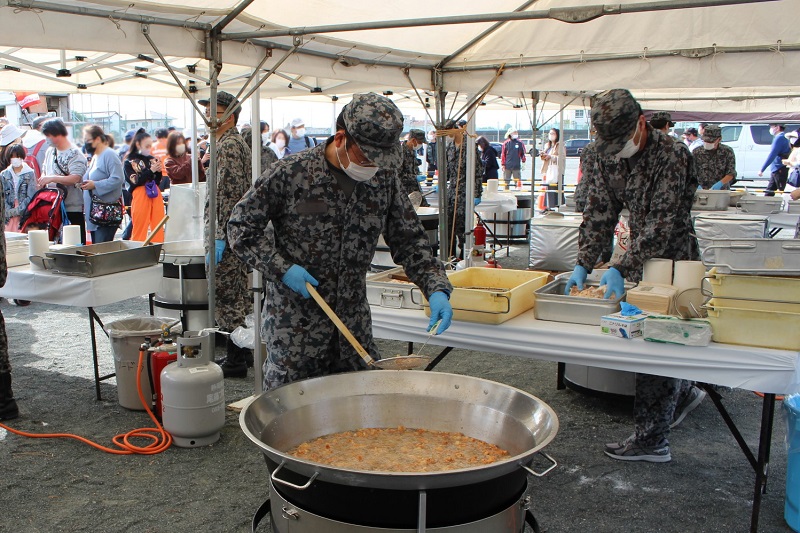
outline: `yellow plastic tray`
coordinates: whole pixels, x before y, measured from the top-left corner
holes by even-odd
[[[800,304],[712,299],[706,305],[708,309],[708,319],[711,324],[713,332],[712,339],[716,342],[750,346],[800,351],[800,328],[795,326],[800,323]]]
[[[800,278],[718,274],[716,269],[712,269],[707,276],[706,280],[710,287],[711,293],[715,298],[740,299],[794,303],[800,304]],[[719,303],[726,305],[723,301]]]
[[[547,283],[549,272],[472,267],[449,274],[449,279],[455,288],[449,299],[454,312],[454,319],[459,320],[492,324],[500,324],[534,307],[535,299],[534,291]],[[426,299],[423,304],[427,315],[431,316],[429,304]],[[471,287],[503,289],[499,291],[470,288]]]

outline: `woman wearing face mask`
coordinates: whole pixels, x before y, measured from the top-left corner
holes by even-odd
[[[269,146],[275,153],[279,160],[292,153],[288,147],[289,137],[285,130],[279,129],[272,134],[272,141]]]
[[[540,156],[543,162],[541,173],[548,190],[546,198],[546,211],[550,211],[560,204],[558,191],[560,183],[560,178],[563,174],[565,163],[565,157],[561,152],[560,133],[559,129],[553,128],[548,134],[548,141],[545,145],[544,153]]]
[[[499,165],[497,161],[498,156],[496,151],[485,137],[481,136],[476,140],[476,144],[481,153],[481,158],[484,169],[484,173],[483,182],[485,183],[491,179],[498,179],[498,175]]]
[[[101,221],[96,215],[102,213],[102,209],[107,209],[119,203],[124,182],[124,178],[122,164],[116,152],[110,146],[113,142],[113,138],[105,134],[99,125],[91,125],[84,128],[84,151],[92,158],[80,187],[84,192],[84,202],[87,228],[91,233],[93,244],[112,241],[121,221],[121,210],[119,220],[114,216]]]
[[[34,170],[24,162],[26,151],[22,144],[11,144],[6,151],[10,163],[0,174],[3,189],[5,206],[5,216],[4,223],[6,232],[20,232],[19,224],[21,216],[25,211],[37,188]]]
[[[168,175],[171,184],[186,184],[192,182],[192,159],[187,150],[186,141],[185,137],[180,133],[176,131],[169,134],[167,142],[167,157],[165,160],[165,169]],[[198,181],[202,182],[206,181],[205,169],[202,164],[198,164]]]
[[[131,209],[132,230],[131,235],[131,241],[145,241],[148,234],[163,218],[165,214],[164,203],[158,185],[162,178],[162,170],[161,162],[151,154],[153,143],[152,137],[141,127],[136,133],[132,142],[124,163],[124,174],[128,182],[132,196]],[[154,236],[152,242],[160,243],[164,241],[164,231],[163,226]]]

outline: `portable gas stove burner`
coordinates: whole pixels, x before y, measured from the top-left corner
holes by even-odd
[[[349,523],[318,515],[292,503],[270,482],[271,496],[261,506],[253,516],[252,531],[257,532],[260,522],[269,514],[273,533],[421,533],[523,533],[528,525],[534,533],[540,533],[539,525],[530,509],[530,497],[525,495],[527,484],[521,494],[510,506],[488,517],[467,523],[430,528],[426,527],[427,509],[426,490],[419,491],[419,512],[416,529],[396,529],[370,525],[364,525],[353,522]],[[352,521],[359,521],[358,500],[353,502]],[[454,516],[452,522],[458,522],[458,518]],[[458,513],[458,509],[453,509],[454,514]]]

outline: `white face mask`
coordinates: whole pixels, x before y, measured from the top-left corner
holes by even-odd
[[[285,139],[282,137],[276,139],[275,144],[278,148],[278,149],[282,149],[285,147],[286,143]]]
[[[141,155],[146,157],[151,155],[151,149],[141,149],[140,152]]]
[[[261,138],[262,136],[262,143],[265,145],[269,144],[270,140],[270,135],[267,131],[267,133],[262,133]]]
[[[306,129],[304,128],[300,128],[296,129],[296,136],[298,137],[302,137],[306,135]]]
[[[548,139],[551,141],[555,141],[556,139],[556,135],[554,133],[550,133],[548,136]]]
[[[352,179],[359,182],[364,182],[373,178],[379,169],[377,166],[373,167],[365,167],[357,164],[349,160],[347,168],[343,163],[339,154],[339,148],[336,152],[338,162],[344,172]],[[346,152],[346,140],[344,144],[345,154]]]
[[[703,145],[704,149],[707,150],[714,150],[716,147],[715,143],[711,142],[712,143],[706,142],[704,142]]]
[[[512,136],[510,137],[515,140],[518,139],[519,135],[515,133],[515,134],[510,135]]]
[[[626,158],[630,158],[638,152],[639,148],[639,142],[635,141],[639,130],[638,123],[633,137],[627,141],[621,151],[615,156],[619,159]]]
[[[10,158],[10,163],[13,168],[17,168],[22,166],[24,160],[20,158]]]
[[[176,154],[180,156],[186,153],[186,146],[184,145],[177,145],[175,148]]]

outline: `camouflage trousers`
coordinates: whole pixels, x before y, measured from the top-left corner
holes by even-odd
[[[360,356],[356,354],[348,358],[341,359],[339,345],[339,335],[333,335],[326,354],[322,357],[306,357],[298,359],[293,359],[282,352],[276,353],[269,353],[263,365],[263,387],[265,391],[273,389],[282,385],[305,379],[333,374],[367,369],[366,364]]]
[[[446,245],[449,251],[448,256],[464,257],[465,235],[466,231],[464,198],[459,198],[459,202],[456,207],[453,196],[448,195],[447,218],[448,227],[446,233],[448,237],[448,241]],[[455,229],[455,239],[452,235],[453,229]],[[449,248],[452,241],[452,249]],[[455,228],[454,227],[454,216],[455,218]]]
[[[10,372],[11,368],[8,349],[8,337],[7,337],[4,319],[2,314],[0,311],[0,372]]]
[[[672,421],[676,407],[681,400],[690,392],[693,382],[685,380],[637,373],[636,378],[634,408],[635,436],[637,443],[646,446],[656,446],[663,440],[668,440],[670,430],[669,426]]]
[[[217,325],[222,331],[231,332],[237,327],[245,324],[245,317],[252,305],[252,294],[249,290],[246,266],[233,253],[227,246],[220,262],[216,267],[215,278],[216,301],[215,316]]]

